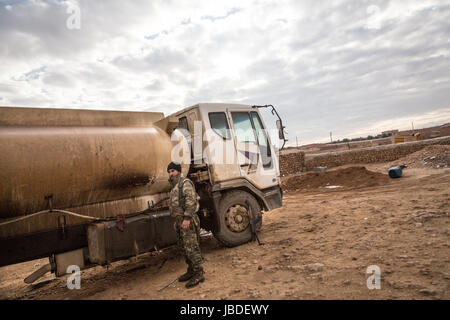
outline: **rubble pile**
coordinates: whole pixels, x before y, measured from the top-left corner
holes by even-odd
[[[392,165],[404,164],[411,168],[435,168],[437,169],[450,167],[450,145],[431,145],[433,146],[428,146],[421,150],[401,158],[390,164]]]

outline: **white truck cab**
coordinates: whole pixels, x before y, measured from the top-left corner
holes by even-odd
[[[204,227],[211,229],[219,240],[225,244],[232,246],[246,242],[251,238],[250,221],[248,217],[249,203],[255,215],[260,229],[262,211],[267,211],[280,207],[282,203],[282,191],[280,187],[280,179],[278,153],[270,139],[268,131],[257,106],[234,104],[200,103],[177,112],[168,117],[178,125],[174,130],[182,134],[186,139],[184,156],[180,162],[189,162],[189,171],[186,175],[194,181],[201,198],[200,218]]]

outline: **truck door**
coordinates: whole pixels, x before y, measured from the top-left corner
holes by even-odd
[[[259,150],[261,157],[261,162],[259,163],[258,170],[259,170],[257,174],[254,178],[257,183],[264,186],[264,188],[275,185],[279,183],[279,174],[277,158],[274,149],[272,145],[267,131],[265,127],[261,117],[257,111],[251,111],[250,113],[257,140],[259,146]]]
[[[201,122],[198,121],[196,110],[194,110],[186,114],[179,118],[179,122],[177,127],[182,133],[185,137],[188,144],[191,156],[191,162],[195,161],[195,163],[202,163],[202,131]]]
[[[232,123],[238,163],[240,168],[241,176],[246,178],[261,190],[278,184],[278,180],[276,167],[274,163],[274,152],[262,121],[257,111],[250,111],[228,109],[229,115]]]
[[[202,134],[203,130],[202,125],[197,116],[197,110],[195,109],[188,114],[188,118],[192,143],[191,147],[191,151],[192,159],[195,163],[202,163],[203,157]]]

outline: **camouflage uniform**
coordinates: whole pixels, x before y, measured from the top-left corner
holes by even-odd
[[[199,277],[203,277],[203,270],[202,266],[203,260],[200,250],[199,241],[200,222],[197,213],[199,206],[194,185],[189,179],[183,177],[181,173],[171,182],[172,188],[170,195],[169,207],[171,216],[175,219],[179,246],[182,250],[184,254],[185,260],[188,265],[188,273]],[[179,202],[179,186],[180,178],[185,179],[182,183],[182,191],[181,196],[184,197],[184,210]],[[188,229],[183,229],[181,226],[184,219],[188,219],[191,221]]]

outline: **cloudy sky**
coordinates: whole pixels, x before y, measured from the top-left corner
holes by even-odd
[[[291,145],[298,136],[300,144],[328,141],[331,130],[335,139],[364,136],[391,129],[410,129],[412,121],[416,128],[450,122],[450,1],[364,1],[360,0],[324,1],[291,0],[217,1],[135,0],[125,1],[89,0],[69,1],[47,0],[0,0],[0,106],[76,108],[142,111],[161,111],[167,114],[199,102],[223,102],[253,104],[274,104],[285,122]]]

